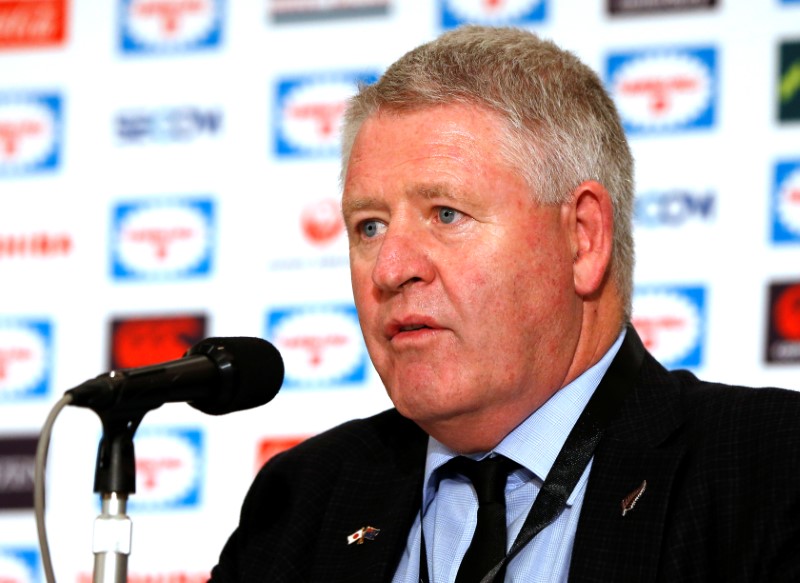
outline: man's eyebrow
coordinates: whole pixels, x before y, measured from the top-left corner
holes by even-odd
[[[433,184],[414,184],[406,188],[406,195],[410,198],[417,198],[429,200],[436,199],[444,199],[456,202],[465,200],[467,198],[465,194],[453,188],[452,185],[435,183]],[[386,204],[382,198],[375,196],[366,195],[368,196],[353,196],[343,199],[342,204],[342,213],[345,217],[359,211],[377,209],[385,206]]]
[[[430,199],[442,198],[457,201],[465,199],[464,194],[456,190],[450,184],[436,184],[414,185],[407,189],[408,196]]]
[[[345,217],[351,214],[361,210],[378,208],[382,203],[375,197],[369,196],[363,197],[354,197],[343,199],[341,207],[342,209],[342,213]]]

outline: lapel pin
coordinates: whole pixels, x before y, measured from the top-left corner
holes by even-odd
[[[647,486],[646,479],[642,483],[642,484],[624,498],[621,502],[622,515],[623,517],[634,508],[638,501],[645,491]]]
[[[359,544],[363,544],[364,540],[374,540],[380,532],[380,529],[369,526],[365,526],[367,527],[363,527],[347,537],[348,544],[356,543]]]

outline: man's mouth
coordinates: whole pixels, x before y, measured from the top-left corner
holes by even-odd
[[[401,326],[399,329],[400,332],[406,332],[418,330],[425,328],[429,328],[430,327],[423,324],[414,324],[416,325],[411,325]]]
[[[393,339],[396,335],[418,332],[422,330],[435,330],[439,328],[434,321],[426,321],[426,318],[409,318],[404,321],[394,321],[386,328],[386,336],[389,340]]]

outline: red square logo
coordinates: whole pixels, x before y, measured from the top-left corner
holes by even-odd
[[[5,49],[44,47],[60,45],[64,43],[66,35],[67,0],[0,0],[0,50]]]
[[[181,316],[141,317],[114,319],[111,324],[110,369],[131,368],[150,365],[181,358],[188,349],[206,337],[206,317],[202,315],[185,315]]]

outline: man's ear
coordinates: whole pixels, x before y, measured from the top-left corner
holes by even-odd
[[[604,186],[596,181],[586,181],[577,187],[571,199],[569,212],[575,289],[580,296],[585,297],[595,294],[600,290],[610,265],[613,239],[613,209],[610,196]]]

